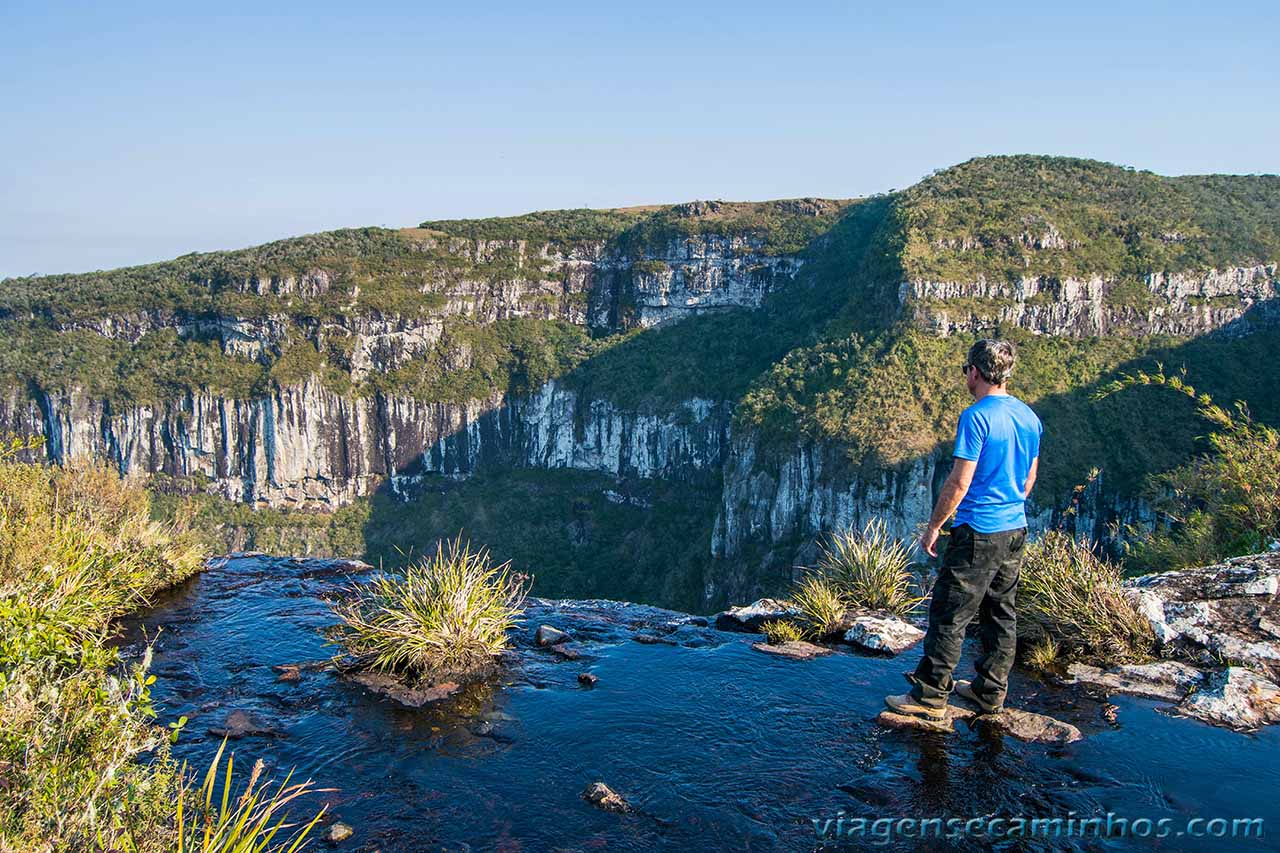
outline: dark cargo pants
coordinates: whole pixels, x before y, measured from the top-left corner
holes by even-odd
[[[953,685],[953,672],[960,659],[966,628],[976,616],[979,620],[982,655],[975,663],[977,675],[971,684],[983,707],[999,707],[1004,703],[1016,650],[1016,595],[1026,536],[1025,528],[983,535],[964,524],[954,527],[933,590],[923,656],[913,676],[912,696],[922,705],[939,708],[945,705]]]

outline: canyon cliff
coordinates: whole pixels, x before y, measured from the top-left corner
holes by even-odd
[[[1092,163],[1051,158],[993,158],[955,167],[902,194],[855,201],[703,202],[644,210],[556,212],[512,219],[424,223],[416,229],[339,232],[110,273],[7,280],[0,287],[0,322],[11,352],[3,361],[0,428],[43,437],[50,460],[102,459],[129,475],[165,474],[235,503],[327,513],[382,492],[403,501],[489,470],[568,469],[599,474],[601,490],[622,495],[610,482],[662,481],[710,495],[716,510],[705,526],[704,604],[771,589],[823,531],[880,517],[904,537],[926,516],[949,460],[948,433],[963,402],[953,375],[970,340],[985,333],[1012,337],[1025,354],[1013,387],[1042,411],[1048,431],[1081,432],[1055,446],[1057,466],[1032,501],[1036,526],[1058,523],[1092,464],[1104,469],[1073,512],[1074,523],[1101,537],[1111,524],[1144,522],[1141,476],[1195,452],[1193,424],[1153,452],[1099,420],[1090,392],[1115,372],[1164,358],[1215,377],[1213,359],[1244,356],[1273,334],[1277,286],[1275,200],[1268,196],[1247,241],[1220,235],[1193,214],[1205,193],[1232,199],[1243,191],[1210,175],[1201,186]],[[996,192],[965,176],[966,167],[1002,176],[1010,196],[998,219],[982,222],[953,214],[954,186]],[[1109,188],[1127,180],[1156,185],[1171,196],[1160,221],[1147,222]],[[1273,416],[1274,373],[1214,389],[1247,399],[1260,416]],[[1021,197],[1027,169],[1069,182],[1083,201]],[[1115,215],[1098,225],[1083,212],[1100,192]],[[1274,179],[1260,178],[1247,191],[1280,197]],[[636,524],[653,508],[638,501]]]

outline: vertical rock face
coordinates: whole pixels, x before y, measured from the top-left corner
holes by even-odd
[[[814,443],[804,443],[772,452],[763,451],[752,436],[735,437],[725,470],[723,497],[711,544],[713,556],[730,559],[738,555],[749,541],[772,543],[808,538],[821,531],[847,525],[861,526],[875,516],[883,519],[895,537],[910,538],[917,524],[929,516],[938,464],[929,456],[899,468],[861,475],[841,456],[841,449]]]
[[[899,302],[927,327],[940,334],[975,331],[998,323],[1021,327],[1037,333],[1062,336],[1083,337],[1125,332],[1143,335],[1163,334],[1193,337],[1236,322],[1253,307],[1274,298],[1280,290],[1276,264],[1263,264],[1197,273],[1151,273],[1140,282],[1126,282],[1097,276],[1085,279],[1071,278],[1026,277],[1014,282],[981,279],[965,282],[906,281],[899,286]]]
[[[592,290],[589,312],[590,325],[601,327],[648,327],[693,314],[730,307],[758,307],[769,292],[795,276],[803,262],[794,255],[771,255],[764,252],[762,239],[745,235],[703,235],[669,242],[663,249],[637,262],[610,255],[602,258],[596,273],[600,285]]]
[[[722,466],[728,441],[730,416],[728,404],[699,399],[686,400],[670,412],[656,414],[622,410],[605,400],[581,400],[576,392],[552,380],[530,396],[510,400],[507,404],[468,421],[464,429],[443,436],[426,452],[425,469],[454,477],[467,476],[486,460],[536,467],[588,470],[624,477],[689,479]]]

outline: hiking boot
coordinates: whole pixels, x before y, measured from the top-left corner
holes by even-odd
[[[886,696],[884,700],[886,706],[892,711],[899,714],[915,717],[934,722],[941,722],[945,720],[945,706],[941,708],[933,708],[920,704],[910,693]]]
[[[1003,705],[991,706],[981,700],[978,695],[973,689],[971,682],[966,680],[956,680],[953,685],[953,693],[970,702],[977,706],[982,714],[995,714],[1000,713],[1003,709]]]

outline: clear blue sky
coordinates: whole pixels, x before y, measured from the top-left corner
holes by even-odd
[[[513,214],[535,209],[618,206],[706,198],[847,197],[904,187],[935,169],[987,153],[1058,153],[1094,157],[1166,173],[1280,171],[1280,66],[1274,49],[1280,16],[1276,2],[1150,3],[668,3],[433,3],[70,4],[5,0],[0,5],[0,276],[107,268],[343,226],[415,224],[422,219]]]

